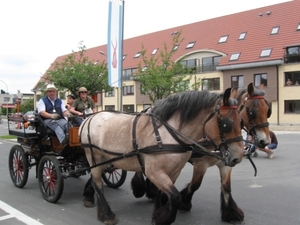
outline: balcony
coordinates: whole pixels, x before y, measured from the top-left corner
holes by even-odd
[[[293,63],[300,63],[300,54],[290,54],[288,55],[284,55],[284,63],[288,64]]]

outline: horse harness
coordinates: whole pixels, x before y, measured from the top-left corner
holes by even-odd
[[[175,153],[182,153],[190,151],[197,154],[206,155],[217,158],[224,161],[228,160],[230,155],[229,150],[228,143],[243,141],[243,137],[239,136],[235,138],[225,140],[224,133],[229,133],[232,129],[232,123],[229,118],[232,112],[232,110],[237,109],[237,106],[220,106],[220,101],[216,106],[214,111],[208,116],[204,124],[203,129],[208,121],[218,112],[217,119],[221,141],[221,145],[214,145],[216,150],[211,152],[200,142],[196,142],[183,134],[167,123],[159,118],[154,114],[148,111],[149,109],[144,110],[136,115],[133,121],[132,138],[133,151],[127,153],[123,153],[113,152],[99,147],[91,143],[90,134],[90,129],[87,128],[88,134],[87,134],[89,143],[81,143],[81,147],[90,147],[93,164],[89,169],[99,166],[111,163],[115,161],[127,158],[134,156],[137,156],[140,165],[144,174],[144,164],[141,158],[140,153],[148,154],[157,153],[162,153],[167,151]],[[139,148],[136,138],[136,127],[139,119],[142,114],[150,115],[150,121],[151,119],[157,143],[157,145],[149,146],[143,148]],[[173,138],[179,143],[179,145],[171,144],[166,145],[162,143],[162,140],[158,130],[158,126],[155,120],[157,120],[163,125],[164,125]],[[93,151],[94,148],[104,152],[111,155],[115,155],[116,157],[106,161],[96,164]],[[220,109],[231,109],[227,117],[222,120],[220,114]],[[179,136],[188,141],[193,144],[188,144],[183,141]],[[88,128],[90,127],[91,122],[92,118],[90,118],[87,124]],[[86,121],[85,120],[83,126],[86,125]]]
[[[248,106],[246,106],[246,110],[248,118],[249,126],[250,129],[248,131],[243,125],[243,128],[245,131],[256,139],[257,137],[256,132],[256,128],[268,127],[269,126],[269,122],[261,123],[262,124],[253,125],[253,122],[252,122],[257,116],[257,109],[254,108],[250,110]],[[246,97],[245,102],[248,100],[263,99],[264,99],[269,108],[267,113],[267,117],[268,119],[271,115],[272,111],[271,105],[266,102],[268,101],[265,100],[263,95],[256,95],[258,96],[254,96]],[[240,106],[240,111],[242,110],[245,104],[245,103]]]

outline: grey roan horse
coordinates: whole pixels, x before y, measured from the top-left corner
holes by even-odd
[[[116,167],[128,171],[143,172],[148,179],[158,188],[159,192],[155,202],[152,218],[152,224],[159,225],[166,225],[175,222],[177,212],[181,204],[181,196],[174,184],[182,169],[190,158],[195,146],[202,147],[196,142],[205,134],[217,147],[219,151],[218,158],[223,160],[226,165],[234,166],[243,160],[243,140],[241,134],[241,118],[237,110],[237,100],[231,97],[231,89],[227,89],[223,95],[202,91],[191,91],[175,94],[157,102],[153,108],[137,115],[132,115],[105,111],[92,115],[81,124],[79,131],[80,139],[88,161],[91,167],[92,179],[91,183],[94,189],[90,189],[87,184],[84,195],[93,201],[93,191],[96,190],[98,219],[106,224],[116,224],[117,220],[115,215],[111,210],[104,196],[101,176],[106,163],[112,163]],[[210,152],[202,151],[210,154]]]

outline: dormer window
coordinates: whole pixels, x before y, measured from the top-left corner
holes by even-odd
[[[178,43],[176,46],[175,44],[172,50],[175,51],[178,49],[179,45]]]
[[[157,47],[156,49],[155,49],[152,51],[152,55],[155,55],[157,53],[158,49]]]
[[[275,27],[273,27],[271,32],[271,36],[272,35],[278,34],[279,30],[279,26]]]
[[[133,57],[135,58],[139,58],[141,54],[141,52],[137,52],[135,56]]]
[[[193,48],[194,44],[195,46],[195,41],[193,42],[189,42],[187,46],[186,45],[186,49]]]
[[[227,41],[228,37],[228,34],[227,36],[223,36],[220,38],[218,43],[225,43]]]
[[[240,55],[240,53],[233,53],[230,58],[229,60],[231,61],[235,61],[239,59]]]
[[[245,39],[247,33],[246,32],[242,32],[239,37],[239,40],[241,40]]]
[[[263,49],[261,52],[260,57],[269,57],[271,53],[272,49]]]

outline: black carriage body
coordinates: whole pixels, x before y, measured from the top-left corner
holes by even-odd
[[[60,144],[54,132],[46,126],[40,115],[36,114],[34,120],[28,121],[21,117],[8,117],[8,126],[9,134],[17,137],[18,144],[13,146],[9,155],[9,170],[12,181],[16,187],[21,188],[26,185],[28,178],[29,170],[36,165],[36,175],[41,193],[45,200],[52,203],[57,202],[62,195],[64,184],[64,178],[71,177],[78,177],[86,174],[89,169],[89,165],[86,159],[84,151],[79,142],[78,135],[78,126],[74,127],[70,121],[69,124],[69,143],[64,146]],[[103,176],[105,183],[110,187],[116,188],[120,186],[124,183],[127,174],[126,171],[119,172],[117,168],[112,170],[112,165],[109,165]]]

